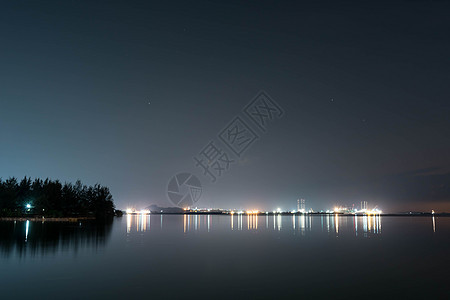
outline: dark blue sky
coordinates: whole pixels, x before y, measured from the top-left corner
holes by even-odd
[[[131,205],[139,207],[154,203],[164,206],[171,205],[166,196],[167,181],[180,171],[193,172],[202,182],[205,191],[197,205],[230,208],[293,209],[299,197],[307,198],[307,207],[326,209],[337,204],[353,204],[364,200],[387,211],[418,209],[450,210],[450,107],[448,82],[450,78],[449,1],[197,1],[193,4],[183,2],[113,1],[11,1],[0,8],[0,91],[1,177],[48,177],[65,181],[80,179],[87,184],[100,183],[111,187],[118,209]],[[211,183],[194,164],[193,157],[229,123],[260,90],[265,90],[285,111],[283,117],[271,123],[268,129],[216,183]]]

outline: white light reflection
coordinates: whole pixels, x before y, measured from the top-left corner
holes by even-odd
[[[25,236],[25,242],[27,242],[27,240],[29,229],[29,220],[26,221]]]
[[[211,215],[207,215],[207,231],[210,232],[210,223]]]
[[[238,230],[241,230],[242,232],[243,226],[243,218],[242,214],[239,214],[238,217]]]
[[[333,217],[329,215],[329,218],[331,222],[330,221],[331,225],[331,232],[335,226],[334,222],[334,218]]]
[[[379,216],[375,215],[374,218],[374,223],[376,224],[374,224],[376,231],[377,234],[380,233],[380,221]]]
[[[368,228],[368,224],[367,215],[364,215],[363,218],[363,231],[364,237],[367,237]]]
[[[358,223],[361,219],[362,217],[363,236],[366,237],[370,234],[381,234],[382,232],[381,216],[379,215],[365,215],[361,216],[355,216],[354,219],[354,225],[355,235],[358,236]]]
[[[199,227],[198,223],[198,219],[199,215],[198,214],[194,215],[194,228],[196,232],[198,229],[198,225]]]
[[[127,233],[130,233],[131,231],[131,220],[132,216],[129,214],[127,214]]]
[[[276,217],[274,213],[273,218],[273,229],[276,230]]]
[[[379,215],[373,217],[376,219],[376,232],[377,234],[381,234],[381,216]]]
[[[329,234],[340,236],[349,233],[359,237],[364,231],[364,238],[371,234],[381,234],[382,228],[380,215],[343,216],[336,214],[329,214],[321,216],[312,216],[304,214],[295,214],[288,216],[279,214],[275,214],[272,221],[271,216],[266,215],[264,220],[266,225],[262,228],[271,230],[272,226],[269,222],[273,221],[273,231],[282,231],[283,227],[283,221],[289,223],[285,230],[292,230],[300,235],[306,235],[306,232],[312,232],[312,226],[314,222],[320,222],[322,233],[328,231]],[[186,233],[190,231],[198,231],[211,232],[215,224],[213,224],[214,215],[192,215],[186,214],[178,219],[179,229]],[[135,232],[141,233],[151,230],[150,225],[151,214],[130,214],[126,216],[126,230],[127,234]],[[230,226],[228,230],[243,230],[243,214],[232,214],[230,217]],[[247,230],[260,230],[259,225],[259,214],[246,214]],[[163,227],[164,215],[152,221],[159,223],[162,231]],[[436,229],[436,220],[434,216],[432,218],[432,227],[434,233]],[[29,224],[26,228],[25,240],[27,238]],[[350,221],[351,217],[353,221],[353,225]],[[235,223],[235,216],[238,218]],[[291,222],[287,219],[291,217]],[[320,232],[319,228],[316,229]]]
[[[145,232],[145,230],[146,226],[144,225],[145,223],[143,219],[143,215],[139,215],[138,219],[139,217],[140,229],[141,232]]]
[[[212,229],[214,225],[213,222],[213,215],[187,214],[183,214],[183,233],[187,233],[191,231],[200,231],[205,230],[203,231],[211,232]],[[232,213],[230,216],[230,224],[231,230],[235,229],[234,219],[234,215]],[[238,223],[239,221],[239,215],[238,217]]]
[[[303,235],[305,235],[305,217],[303,213],[302,215],[298,217],[300,218],[299,224],[302,236]]]
[[[327,220],[326,218],[327,227],[327,231],[329,234],[330,230],[330,216],[331,215],[327,214]]]
[[[294,232],[296,228],[295,219],[296,216],[294,214],[292,217],[293,228]]]
[[[338,214],[335,214],[335,227],[336,235],[340,234],[339,233],[339,218]]]
[[[135,232],[145,232],[150,230],[150,218],[151,218],[150,214],[144,215],[146,214],[127,214],[126,219],[126,228],[127,234],[131,233],[132,232],[132,228],[135,228]]]
[[[282,227],[282,217],[279,213],[277,216],[277,225],[278,231],[281,231]]]

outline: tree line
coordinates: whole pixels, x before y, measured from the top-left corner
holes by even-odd
[[[32,180],[28,176],[19,181],[14,176],[5,180],[0,179],[0,216],[6,217],[21,216],[28,214],[40,215],[50,217],[69,217],[90,216],[101,217],[114,216],[115,212],[115,208],[112,196],[108,188],[99,184],[92,186],[83,185],[79,180],[74,183],[62,183],[58,180],[42,179],[37,178]]]

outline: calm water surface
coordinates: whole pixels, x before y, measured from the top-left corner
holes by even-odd
[[[427,299],[435,296],[439,299],[450,298],[450,217],[369,217],[283,216],[151,215],[145,216],[124,216],[109,224],[76,223],[0,222],[0,299],[42,298],[83,299],[132,298],[175,299],[181,298],[210,299],[224,299],[243,298],[251,299],[310,298],[338,299],[359,298],[408,298]]]

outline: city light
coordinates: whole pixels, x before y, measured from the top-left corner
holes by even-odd
[[[136,211],[136,210],[131,208],[127,208],[126,210],[126,214],[150,214],[151,212],[151,211],[147,209],[139,210],[141,211]]]
[[[381,214],[383,212],[380,210],[375,208],[375,209],[370,210],[366,211],[366,214],[371,215]]]
[[[315,211],[311,208],[308,210],[301,208],[285,210],[279,207],[272,211],[263,211],[256,209],[238,210],[234,209],[214,208],[197,208],[199,207],[192,208],[190,207],[180,208],[179,213],[188,214],[192,213],[193,214],[229,214],[233,215],[235,214],[240,215],[245,214],[249,215],[268,214],[280,215],[285,214],[330,214],[353,215],[379,215],[384,212],[376,206],[373,208],[367,208],[367,201],[360,207],[366,207],[357,209],[354,205],[336,205],[331,209]],[[138,210],[130,207],[126,209],[126,214],[136,214],[140,215],[151,214],[150,209],[144,209]],[[26,204],[26,208],[28,209],[32,208],[32,204]],[[160,213],[166,213],[165,211],[161,210]],[[171,214],[172,212],[166,212]]]

